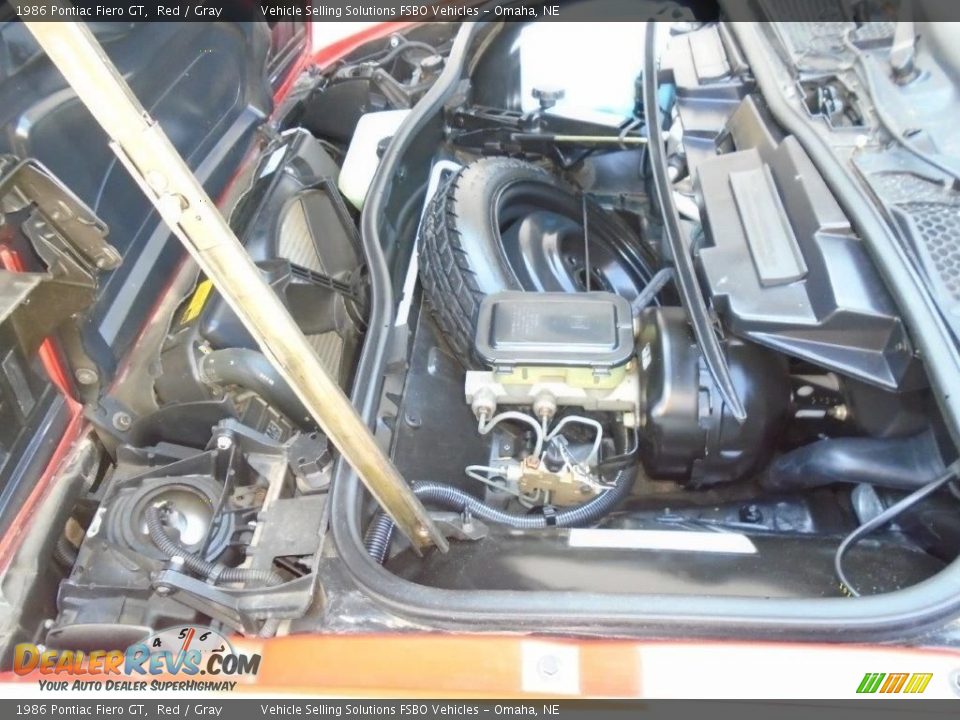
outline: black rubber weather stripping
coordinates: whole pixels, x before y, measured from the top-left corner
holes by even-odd
[[[677,287],[688,318],[710,374],[735,418],[742,423],[746,418],[746,412],[734,385],[719,339],[716,334],[696,277],[692,259],[684,245],[678,213],[674,201],[668,173],[664,137],[659,118],[658,97],[658,75],[656,59],[656,36],[658,24],[651,22],[646,25],[643,76],[643,104],[648,136],[647,152],[652,168],[654,183],[674,268]]]

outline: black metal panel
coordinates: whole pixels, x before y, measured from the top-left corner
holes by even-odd
[[[56,387],[49,381],[37,357],[25,354],[7,307],[0,308],[0,316],[6,316],[0,324],[0,530],[7,526],[33,487],[33,481],[42,471],[57,445],[67,424],[69,413],[63,398]],[[8,297],[0,298],[0,305],[15,299]]]
[[[109,149],[105,135],[19,22],[0,25],[0,117],[0,150],[40,160],[102,218],[111,229],[109,239],[125,258],[122,266],[102,279],[99,298],[84,329],[84,344],[103,370],[109,370],[126,351],[184,251],[161,223],[149,203]],[[104,23],[91,26],[101,44],[151,115],[155,117],[214,198],[222,191],[272,103],[265,70],[270,41],[266,23]]]
[[[797,598],[842,597],[842,592],[834,574],[832,559],[838,541],[823,537],[754,535],[750,539],[758,551],[754,554],[570,547],[572,530],[497,531],[477,542],[454,542],[448,554],[433,552],[421,559],[406,550],[388,562],[388,568],[405,579],[435,587],[460,590],[495,590],[550,591],[626,594],[635,593]],[[859,545],[849,555],[844,567],[863,593],[887,592],[918,583],[940,570],[943,564],[925,553],[890,543],[874,542]]]

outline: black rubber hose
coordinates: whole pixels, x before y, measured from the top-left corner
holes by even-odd
[[[370,524],[364,538],[364,546],[369,555],[379,564],[383,564],[389,550],[395,528],[392,519],[384,513],[380,512]]]
[[[634,317],[638,317],[639,313],[652,303],[660,292],[670,281],[674,279],[674,272],[672,268],[662,268],[655,274],[640,293],[631,303],[631,309]]]
[[[834,566],[835,572],[842,585],[854,598],[862,595],[848,579],[843,569],[842,563],[844,555],[855,543],[859,542],[862,538],[890,522],[899,515],[908,510],[930,495],[956,478],[960,469],[960,460],[943,469],[933,480],[928,480],[925,484],[919,483],[919,488],[856,529],[845,538],[837,548],[834,558]]]
[[[289,386],[263,354],[254,350],[243,348],[230,348],[213,351],[203,356],[199,362],[200,377],[206,384],[221,385],[235,385],[253,391],[259,395],[268,403],[278,409],[293,421],[299,424],[313,425],[311,417]]]
[[[179,557],[183,559],[184,566],[196,574],[217,582],[230,583],[253,583],[270,586],[281,584],[284,580],[273,570],[259,570],[247,568],[232,568],[208,561],[188,551],[170,538],[163,526],[159,507],[152,505],[146,509],[146,521],[149,534],[155,546],[168,558]]]
[[[78,552],[71,542],[67,539],[65,535],[60,535],[55,546],[54,552],[54,556],[57,561],[68,568],[72,568],[76,564],[78,556]]]
[[[646,25],[644,44],[644,62],[642,80],[644,113],[647,124],[648,141],[646,148],[651,165],[658,206],[663,224],[663,236],[672,261],[675,284],[705,365],[719,392],[734,418],[741,424],[747,420],[746,410],[733,380],[727,360],[699,285],[693,259],[689,254],[673,195],[673,187],[669,177],[666,156],[666,140],[660,124],[657,40],[658,24],[651,22]]]
[[[869,438],[859,437],[826,439],[795,449],[775,459],[771,464],[763,481],[764,486],[773,490],[791,490],[812,488],[835,483],[862,483],[894,489],[912,490],[943,472],[945,465],[932,432],[927,432],[903,438]]]
[[[563,527],[579,527],[595,521],[609,513],[626,498],[632,488],[635,466],[618,472],[615,478],[613,487],[583,504],[557,512],[550,518],[544,515],[515,515],[487,505],[468,493],[452,486],[434,482],[417,482],[412,487],[414,494],[425,503],[429,503],[459,512],[467,510],[478,519],[519,529],[542,529],[550,526]],[[372,558],[382,564],[387,555],[393,531],[393,520],[382,512],[375,517],[366,534],[365,547]]]

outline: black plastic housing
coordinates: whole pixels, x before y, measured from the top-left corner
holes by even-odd
[[[708,485],[737,479],[757,468],[772,452],[785,422],[790,395],[790,387],[786,364],[782,357],[751,343],[729,339],[723,347],[734,385],[747,412],[746,421],[739,423],[721,396],[707,369],[681,308],[649,308],[642,314],[638,345],[641,373],[640,405],[641,409],[640,453],[644,468],[651,477],[688,480],[695,485]]]
[[[698,267],[725,327],[736,335],[887,390],[904,389],[922,382],[915,371],[911,344],[897,308],[859,237],[799,142],[790,135],[778,143],[763,128],[763,121],[754,102],[745,100],[727,124],[738,150],[705,160],[697,168],[696,179],[707,242],[697,255]]]

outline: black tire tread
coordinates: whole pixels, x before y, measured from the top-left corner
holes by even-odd
[[[466,365],[478,361],[473,350],[474,341],[470,332],[484,294],[477,286],[474,273],[462,244],[462,236],[456,226],[455,198],[458,181],[462,174],[462,170],[437,192],[428,206],[420,233],[419,264],[420,277],[429,310],[458,360]]]
[[[492,226],[493,217],[483,216],[485,205],[506,184],[519,179],[541,182],[554,187],[557,191],[572,194],[575,190],[548,171],[527,161],[498,157],[491,157],[478,160],[462,168],[441,187],[427,205],[419,236],[419,274],[427,306],[455,358],[466,368],[487,367],[474,348],[474,335],[480,305],[487,293],[524,288],[497,248],[497,232]],[[607,229],[607,233],[629,238],[633,234],[618,218],[590,203],[591,227]]]

